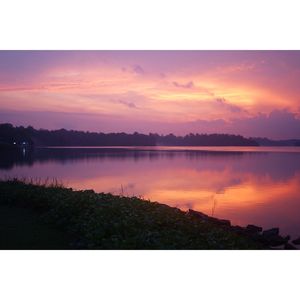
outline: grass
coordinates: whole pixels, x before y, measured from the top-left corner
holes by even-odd
[[[135,197],[116,196],[111,194],[95,193],[91,190],[81,191],[74,191],[57,184],[39,184],[27,183],[16,179],[12,180],[0,181],[0,214],[5,217],[1,232],[1,248],[7,248],[6,243],[10,244],[9,248],[20,249],[64,249],[68,248],[75,249],[263,249],[262,245],[246,236],[240,235],[230,230],[225,226],[221,226],[198,218],[176,208],[172,208],[166,205],[148,201]]]
[[[67,234],[48,224],[45,224],[35,212],[22,207],[0,206],[0,249],[43,249],[70,249],[71,238]]]

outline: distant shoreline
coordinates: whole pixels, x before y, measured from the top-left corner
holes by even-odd
[[[233,152],[244,152],[242,153],[251,152],[256,152],[260,153],[267,152],[277,152],[296,153],[300,152],[300,146],[79,146],[41,146],[21,147],[6,146],[0,145],[0,150],[7,151],[16,151],[24,149],[28,151],[31,151],[35,149],[70,149],[112,149],[116,150],[118,149],[122,150],[143,151],[168,151],[187,152],[191,151],[204,152],[224,152],[228,153]]]
[[[241,146],[245,147],[254,146],[300,146],[300,139],[276,140],[271,140],[267,138],[251,137],[246,137],[236,134],[208,133],[190,133],[183,136],[177,135],[170,133],[165,135],[154,133],[145,134],[137,132],[132,133],[118,132],[109,133],[69,130],[63,129],[56,130],[36,129],[30,126],[26,127],[21,126],[15,127],[11,124],[0,124],[0,144],[4,144],[19,147],[46,146],[44,147],[59,146],[64,146],[68,147],[75,146],[154,146],[174,147],[176,146],[197,147],[218,147]]]

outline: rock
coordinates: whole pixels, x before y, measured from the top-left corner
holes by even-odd
[[[291,242],[296,245],[300,245],[300,237],[296,239]]]
[[[274,238],[276,237],[270,239],[268,242],[269,245],[274,247],[286,244],[287,241],[283,238],[279,236],[278,237]]]
[[[230,220],[222,219],[218,219],[218,221],[217,221],[220,225],[231,226],[231,224]]]
[[[95,193],[93,189],[88,189],[90,190],[85,190],[82,192],[87,193],[94,194]]]
[[[254,225],[249,224],[249,225],[246,226],[246,230],[250,233],[258,233],[262,231],[262,227],[261,227]]]
[[[279,235],[279,228],[271,228],[273,229],[266,230],[262,232],[263,237],[267,238],[277,236]]]
[[[287,244],[290,238],[290,236],[283,237],[279,235],[279,228],[274,228],[267,230],[263,231],[261,236],[262,240],[262,242],[270,246],[275,247]]]
[[[244,228],[240,226],[236,225],[237,226],[231,226],[231,230],[237,233],[245,233],[245,228]]]
[[[275,247],[282,245],[288,244],[287,243],[290,238],[289,236],[285,237],[284,237],[277,235],[263,236],[260,235],[261,239],[261,241],[270,246]]]
[[[232,223],[228,220],[215,218],[213,217],[208,217],[208,220],[212,222],[213,223],[220,225],[230,226],[231,224]]]
[[[298,249],[289,243],[286,243],[284,249],[287,250],[296,250]]]
[[[202,219],[203,220],[208,220],[210,217],[207,215],[203,213],[189,209],[188,212],[189,215],[194,216],[195,216]]]
[[[216,224],[221,225],[230,226],[231,224],[232,223],[228,220],[211,217],[201,212],[196,211],[189,209],[188,212],[189,215],[197,217],[203,220],[212,222]]]
[[[250,233],[246,231],[246,234],[250,237],[255,241],[257,241],[266,245],[270,246],[270,241],[265,239],[266,238],[263,238],[261,234],[257,233]]]

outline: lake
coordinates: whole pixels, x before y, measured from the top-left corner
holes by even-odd
[[[57,147],[53,148],[38,148],[33,151],[23,150],[12,152],[2,152],[0,159],[0,178],[12,177],[40,179],[55,178],[62,182],[67,186],[76,189],[93,189],[97,192],[107,192],[129,196],[134,195],[162,203],[185,210],[190,209],[198,210],[213,216],[231,220],[233,224],[241,225],[254,224],[259,225],[265,228],[279,227],[282,234],[290,234],[293,238],[300,237],[300,148],[292,147],[105,147]]]

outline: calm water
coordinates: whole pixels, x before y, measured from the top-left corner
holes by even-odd
[[[190,209],[198,210],[217,217],[229,219],[235,224],[246,225],[250,223],[260,225],[265,228],[280,227],[282,234],[289,234],[293,237],[300,237],[300,148],[286,147],[282,148],[278,147],[171,147],[101,148],[93,147],[91,148],[51,148],[37,149],[33,152],[21,151],[17,153],[1,153],[0,162],[0,177],[12,176],[32,178],[56,178],[62,181],[65,185],[78,189],[93,189],[99,192],[108,192],[127,195],[135,195],[184,209]]]

